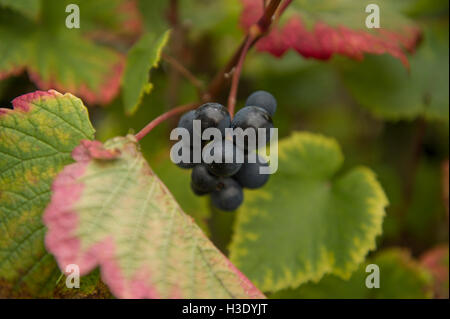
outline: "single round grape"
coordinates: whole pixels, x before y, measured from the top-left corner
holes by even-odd
[[[260,167],[269,167],[267,160],[257,154],[253,154],[256,156],[256,162],[251,164],[249,155],[247,157],[241,168],[233,177],[233,178],[237,180],[242,187],[252,189],[256,189],[261,187],[268,181],[270,174],[260,174]]]
[[[193,127],[193,121],[195,118],[195,110],[191,110],[183,115],[180,119],[178,123],[178,127],[184,128],[188,130],[191,134],[192,133]]]
[[[195,109],[184,114],[180,119],[178,123],[178,128],[184,128],[188,130],[190,138],[190,145],[192,148],[193,142],[193,135],[194,137],[193,130],[193,121],[195,118]]]
[[[266,91],[257,91],[250,95],[247,100],[245,105],[248,106],[256,106],[260,107],[264,109],[272,116],[275,114],[277,107],[277,102],[273,95]]]
[[[207,192],[211,192],[217,189],[217,186],[220,180],[217,176],[212,175],[208,170],[206,166],[202,164],[196,165],[192,171],[191,176],[192,183],[195,187],[197,189],[201,191]]]
[[[195,110],[195,119],[201,121],[201,130],[202,134],[205,129],[213,127],[218,128],[221,132],[222,136],[225,136],[225,128],[229,128],[231,123],[231,119],[229,114],[226,108],[222,105],[218,103],[206,103]]]
[[[233,120],[231,125],[233,129],[237,128],[241,128],[245,131],[246,129],[251,128],[255,130],[255,135],[256,139],[253,143],[249,143],[246,137],[243,147],[240,144],[239,147],[248,150],[252,150],[259,146],[258,143],[259,137],[258,128],[264,128],[266,135],[266,143],[270,140],[271,136],[270,128],[273,128],[273,124],[272,119],[270,115],[265,109],[255,106],[246,106],[237,112]]]
[[[224,211],[233,211],[237,209],[241,205],[243,201],[243,191],[241,186],[236,181],[231,178],[225,178],[220,182],[219,189],[211,193],[211,200],[213,205],[217,208]]]
[[[190,185],[192,190],[194,194],[198,196],[202,196],[207,194],[210,193],[210,192],[202,190],[203,189],[200,189],[191,181]]]
[[[221,140],[217,141],[214,141],[206,145],[203,151],[206,154],[210,156],[214,156],[211,163],[206,163],[206,166],[209,172],[217,176],[222,177],[228,177],[234,175],[241,167],[244,160],[244,155],[241,149],[237,148],[232,141],[228,140]]]

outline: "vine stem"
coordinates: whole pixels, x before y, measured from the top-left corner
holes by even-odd
[[[253,33],[247,36],[243,49],[241,53],[237,64],[234,70],[230,91],[228,99],[228,110],[231,118],[234,116],[234,112],[236,103],[236,100],[240,77],[245,59],[248,52],[252,44],[256,37]]]
[[[264,3],[264,14],[255,25],[251,26],[245,39],[241,50],[239,56],[237,63],[234,69],[230,91],[228,99],[228,110],[231,117],[233,117],[235,108],[237,93],[239,85],[240,77],[242,72],[243,64],[245,60],[247,54],[252,45],[257,42],[260,37],[268,31],[274,19],[273,18],[279,6],[280,6],[281,0],[271,0],[267,7]],[[286,0],[281,8],[284,11],[291,2],[291,0]]]
[[[184,112],[191,110],[195,108],[200,104],[198,103],[190,103],[188,104],[179,106],[170,110],[167,112],[155,118],[140,131],[135,135],[136,139],[139,141],[144,137],[154,128],[158,125],[171,117]]]
[[[204,103],[216,97],[226,84],[227,75],[234,69],[235,71],[233,75],[231,88],[229,98],[229,110],[231,109],[230,115],[234,114],[234,109],[241,70],[246,56],[249,50],[269,29],[274,19],[273,18],[282,0],[271,0],[265,8],[263,15],[256,24],[252,26],[238,49],[224,68],[216,75],[208,88],[201,98]],[[197,102],[193,102],[185,105],[179,106],[159,116],[153,120],[135,135],[139,142],[144,137],[156,126],[173,116],[195,108],[201,104]],[[291,2],[290,0],[285,0],[284,10]],[[176,0],[171,0],[174,4]]]
[[[236,66],[240,58],[248,39],[248,33],[235,53],[223,69],[214,77],[207,90],[203,97],[203,100],[208,101],[215,98],[219,94],[226,84],[229,77],[227,76]],[[265,8],[264,14],[259,20],[251,29],[256,35],[253,41],[250,45],[250,48],[268,31],[273,21],[273,16],[277,10],[282,0],[271,0],[269,4]],[[285,9],[292,2],[289,0],[284,0],[288,3],[283,5]]]

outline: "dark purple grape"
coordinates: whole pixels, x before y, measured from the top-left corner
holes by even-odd
[[[258,139],[258,128],[265,128],[266,136],[265,140],[267,144],[271,137],[270,129],[273,128],[273,124],[272,119],[270,115],[265,109],[255,106],[246,106],[237,112],[233,120],[231,125],[233,129],[240,128],[244,130],[248,128],[252,128],[255,133],[256,139],[253,143],[249,143],[247,138],[244,139],[244,145],[237,145],[241,148],[248,150],[253,150],[257,147]],[[235,138],[235,142],[238,141],[239,143],[239,138]]]
[[[213,128],[211,127],[218,128],[221,132],[222,136],[225,136],[225,128],[229,128],[231,124],[230,116],[226,108],[222,105],[218,103],[206,103],[195,110],[195,119],[201,121],[201,132],[208,128]]]
[[[217,208],[224,211],[233,211],[237,209],[241,205],[243,201],[243,191],[241,186],[234,179],[230,178],[224,178],[219,185],[219,189],[211,193],[211,200],[213,205]]]
[[[260,107],[264,109],[272,116],[275,114],[277,107],[277,102],[273,95],[268,92],[264,91],[256,91],[248,97],[248,98],[245,105],[248,106],[256,106]]]
[[[268,162],[262,157],[256,154],[256,162],[251,164],[248,157],[247,157],[241,168],[233,177],[233,178],[237,180],[242,187],[252,189],[256,189],[261,187],[268,181],[270,174],[260,174],[260,167],[268,167]]]
[[[217,185],[219,184],[220,178],[210,173],[205,165],[201,164],[194,167],[192,171],[191,176],[192,184],[195,185],[196,189],[209,193],[217,189]]]
[[[211,163],[206,163],[206,166],[211,173],[217,176],[222,177],[228,177],[234,175],[240,168],[244,160],[244,155],[242,151],[234,145],[232,141],[226,140],[219,141],[214,141],[205,146],[204,153],[215,157]]]

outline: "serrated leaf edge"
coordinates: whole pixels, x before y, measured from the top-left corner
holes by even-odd
[[[266,271],[266,277],[263,282],[257,282],[253,280],[258,288],[266,292],[273,292],[287,288],[296,288],[300,285],[308,281],[317,282],[326,274],[334,274],[344,279],[348,279],[363,261],[368,253],[376,248],[376,237],[382,234],[382,224],[385,214],[385,209],[389,202],[373,171],[363,165],[349,170],[346,174],[354,173],[358,171],[362,172],[367,183],[373,187],[375,197],[369,203],[369,212],[378,220],[376,228],[368,229],[365,240],[354,243],[355,250],[352,254],[352,260],[347,262],[343,269],[334,269],[334,256],[325,250],[320,252],[321,258],[318,263],[322,265],[313,275],[300,272],[293,274],[287,268],[284,273],[284,277],[274,282],[270,268]],[[233,235],[232,240],[229,246],[230,255],[230,259],[235,265],[239,267],[239,258],[244,256],[248,253],[238,246],[244,241],[244,234],[238,231],[240,227],[249,216],[245,216],[241,213],[238,213],[233,228]],[[341,159],[341,166],[344,158],[340,147],[336,140],[332,138],[328,138],[322,135],[305,132],[294,132],[292,136],[297,142],[303,140],[329,146],[336,149]],[[335,183],[342,177],[336,178],[331,177],[331,181]],[[285,151],[281,149],[278,155],[282,157]],[[281,146],[287,140],[280,142]],[[339,166],[336,171],[340,170]]]

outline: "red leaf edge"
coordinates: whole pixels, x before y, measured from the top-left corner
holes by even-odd
[[[80,240],[74,236],[78,221],[78,216],[73,207],[82,196],[84,185],[76,180],[84,174],[91,159],[87,154],[92,154],[92,149],[102,148],[101,142],[85,140],[73,150],[72,155],[76,163],[66,166],[63,170],[55,179],[52,185],[52,198],[43,215],[43,220],[48,229],[45,239],[45,243],[47,250],[53,253],[61,270],[65,272],[66,266],[70,264],[79,265],[80,275],[85,275],[94,269],[97,265],[101,265],[101,272],[102,280],[107,284],[114,295],[120,298],[149,298],[156,299],[161,297],[154,288],[146,284],[144,279],[148,278],[152,275],[145,269],[138,271],[128,284],[114,258],[115,246],[112,238],[107,238],[95,244],[87,251],[82,252]],[[266,298],[225,256],[222,256],[227,260],[229,268],[238,275],[241,285],[250,298]],[[183,298],[175,286],[171,294],[172,298]]]
[[[306,58],[313,58],[321,60],[328,60],[335,54],[343,55],[356,60],[362,60],[365,53],[380,55],[387,53],[398,59],[409,69],[409,62],[405,51],[412,52],[421,40],[421,30],[417,27],[410,27],[396,32],[384,29],[380,29],[373,33],[357,30],[353,30],[344,26],[332,27],[323,22],[318,21],[311,30],[306,28],[300,16],[296,15],[289,18],[283,26],[276,26],[264,37],[259,40],[255,47],[260,51],[268,52],[276,57],[282,57],[289,49],[293,49]],[[240,23],[245,30],[249,29],[252,24],[256,23],[263,12],[262,1],[248,0],[242,0],[243,6]]]

